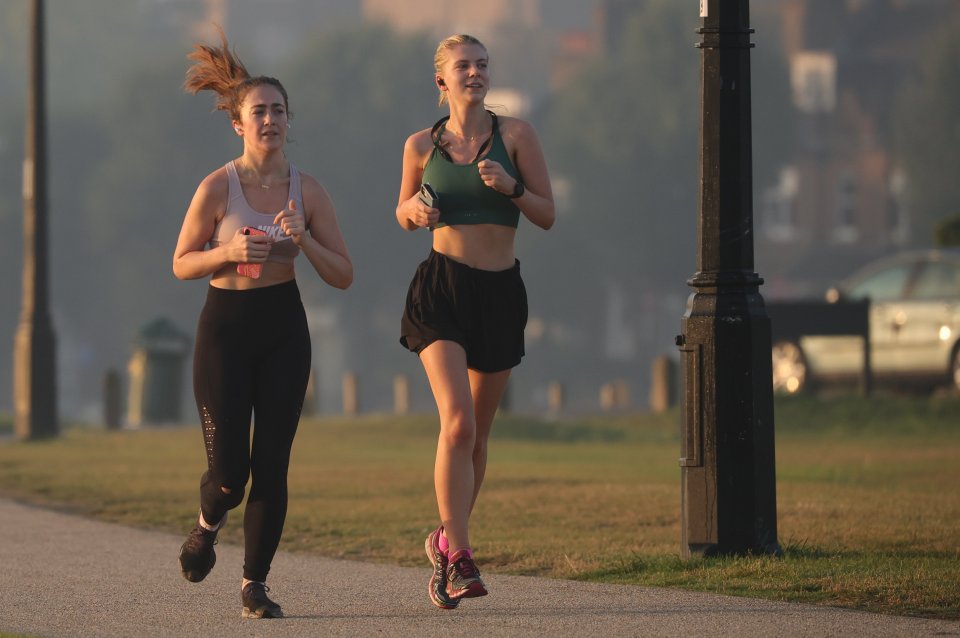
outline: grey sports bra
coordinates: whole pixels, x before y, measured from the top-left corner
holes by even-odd
[[[292,263],[301,250],[273,221],[279,211],[268,213],[262,213],[255,210],[249,205],[244,195],[234,161],[225,165],[229,180],[228,193],[228,200],[224,216],[216,226],[209,243],[211,247],[216,247],[231,240],[240,228],[251,226],[266,232],[274,241],[266,261],[284,263]],[[299,211],[303,211],[303,206],[300,177],[294,165],[289,164],[290,175],[289,190],[286,201],[295,200]]]

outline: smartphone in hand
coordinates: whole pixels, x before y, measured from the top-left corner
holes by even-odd
[[[261,276],[262,268],[262,263],[238,263],[237,269],[238,274],[249,277],[253,279],[257,279]],[[241,233],[244,235],[248,235],[261,236],[266,235],[266,232],[250,226],[246,226],[241,229]]]
[[[419,197],[422,203],[431,208],[439,208],[439,198],[436,192],[429,183],[423,183],[420,188]]]

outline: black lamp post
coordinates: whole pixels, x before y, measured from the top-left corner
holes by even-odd
[[[682,508],[682,555],[701,555],[755,553],[780,554],[777,538],[770,324],[759,289],[762,279],[754,272],[753,253],[751,122],[749,0],[701,0],[701,41],[701,67],[700,186],[697,271],[687,283],[693,288],[677,341],[681,354],[683,373],[681,440]]]
[[[25,154],[23,170],[24,226],[23,290],[21,315],[15,338],[14,367],[14,422],[16,436],[21,439],[36,439],[52,437],[58,434],[55,339],[49,313],[47,230],[45,82],[44,55],[44,16],[42,0],[32,0],[30,70],[27,111]]]

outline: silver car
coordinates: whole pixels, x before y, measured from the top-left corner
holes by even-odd
[[[928,388],[948,384],[960,391],[960,250],[948,249],[907,252],[873,262],[827,293],[827,301],[870,299],[869,323],[873,377],[878,381],[895,381],[901,384],[922,384]],[[784,340],[773,344],[774,390],[786,393],[798,393],[815,385],[858,378],[863,368],[863,342],[859,336],[805,336],[798,339]]]

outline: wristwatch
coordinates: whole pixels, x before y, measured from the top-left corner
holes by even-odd
[[[514,189],[512,193],[506,196],[513,199],[518,198],[522,196],[525,192],[525,186],[520,180],[516,180]]]

